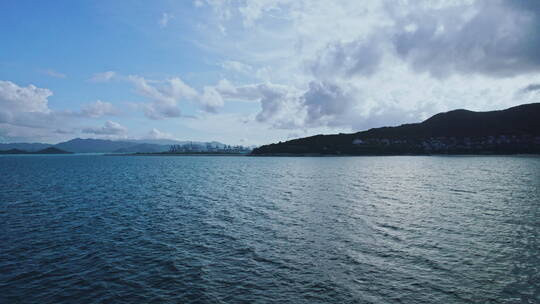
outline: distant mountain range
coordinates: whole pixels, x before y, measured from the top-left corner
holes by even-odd
[[[64,151],[60,149],[53,147],[49,147],[44,149],[32,152],[18,149],[2,150],[1,149],[0,154],[73,154],[70,152]]]
[[[53,145],[40,143],[0,143],[0,151],[19,150],[29,152],[34,152],[53,147],[64,151],[76,153],[148,153],[168,151],[171,145],[182,145],[189,144],[205,146],[209,144],[215,147],[224,147],[224,144],[217,142],[200,142],[180,141],[163,139],[135,140],[123,140],[119,141],[115,140],[91,139],[86,139],[77,138],[70,140]]]
[[[41,143],[10,143],[4,144],[6,143],[0,143],[0,151],[13,150],[18,150],[29,151],[33,152],[47,148],[52,146],[53,145]]]
[[[540,153],[540,102],[513,107],[502,111],[477,112],[465,110],[458,110],[437,114],[420,123],[407,124],[395,127],[387,127],[377,128],[351,134],[320,135],[303,138],[262,146],[252,151],[252,155],[391,155],[414,154],[502,154],[525,153]]]

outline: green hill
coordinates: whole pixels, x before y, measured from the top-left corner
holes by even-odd
[[[374,128],[366,131],[349,134],[320,135],[297,139],[281,143],[262,146],[252,151],[252,155],[391,155],[414,154],[502,154],[525,153],[540,153],[540,103],[522,105],[499,111],[479,112],[464,110],[456,110],[444,113],[439,113],[420,123],[409,124],[393,127]]]

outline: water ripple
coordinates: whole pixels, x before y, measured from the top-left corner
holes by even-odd
[[[0,303],[7,303],[291,303],[540,303],[540,157],[342,157],[336,158],[144,157],[60,156],[11,157],[0,158]]]

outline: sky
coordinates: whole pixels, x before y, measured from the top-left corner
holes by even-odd
[[[0,142],[36,142],[55,143],[73,138],[215,140],[229,144],[258,145],[318,134],[355,132],[372,128],[421,121],[437,113],[461,108],[478,111],[497,110],[521,104],[540,101],[540,1],[532,0],[369,0],[361,1],[339,0],[157,0],[150,1],[68,0],[45,1],[2,0],[0,7]]]

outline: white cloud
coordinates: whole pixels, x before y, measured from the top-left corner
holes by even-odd
[[[51,69],[47,69],[45,70],[41,70],[42,73],[49,76],[56,78],[66,78],[66,75],[62,73],[55,71]]]
[[[39,88],[33,85],[21,86],[9,81],[0,81],[0,135],[4,141],[24,141],[30,138],[34,139],[39,138],[47,138],[51,133],[49,127],[61,124],[62,120],[55,116],[53,111],[48,108],[48,98],[53,94],[51,90],[43,88]]]
[[[71,135],[75,133],[75,130],[71,129],[64,129],[60,128],[55,130],[54,129],[54,133],[59,134]]]
[[[194,2],[194,6],[197,7],[202,7],[204,4],[205,3],[201,0],[195,0]]]
[[[207,79],[224,79],[216,83],[186,83],[180,78],[153,80],[139,76],[126,77],[112,71],[95,74],[89,81],[104,82],[116,79],[131,82],[137,93],[147,99],[140,107],[148,118],[155,119],[181,117],[194,106],[199,106],[198,119],[178,122],[219,137],[229,132],[246,133],[237,137],[252,140],[255,130],[271,139],[278,135],[285,138],[292,133],[300,136],[321,132],[350,131],[422,120],[437,112],[458,108],[477,110],[501,109],[523,103],[538,101],[540,77],[540,5],[538,1],[478,0],[359,1],[293,0],[197,0],[193,2],[201,21],[200,36],[194,39],[207,59],[214,59],[207,65],[222,68],[217,71],[203,71],[211,76]],[[9,134],[28,134],[27,128],[75,129],[61,125],[60,119],[86,119],[116,114],[113,104],[99,101],[83,107],[76,112],[50,110],[46,102],[52,91],[31,86],[21,87],[9,82],[0,82],[0,122],[9,122]],[[232,114],[238,101],[244,101],[249,113]],[[169,26],[172,15],[163,12],[159,24],[163,27]],[[228,131],[227,124],[235,126]]]
[[[116,76],[116,72],[112,71],[105,71],[107,72],[98,73],[94,74],[90,79],[91,82],[107,82],[111,80]]]
[[[83,133],[99,135],[123,135],[127,134],[128,129],[125,127],[116,122],[110,121],[106,121],[102,127],[88,127],[83,129],[82,132]]]
[[[0,81],[0,106],[1,104],[0,112],[8,113],[23,112],[33,112],[48,113],[51,111],[48,107],[48,97],[52,96],[53,93],[49,89],[39,88],[33,85],[29,85],[26,87],[21,87],[14,83],[9,81]]]
[[[463,4],[443,9],[437,8],[420,8],[403,16],[397,7],[396,12],[392,11],[393,15],[398,15],[391,39],[399,57],[408,62],[417,71],[427,71],[436,77],[445,77],[453,73],[466,74],[475,73],[498,77],[509,77],[531,72],[540,72],[540,39],[537,34],[537,30],[540,25],[540,6],[538,2],[529,0],[519,1],[504,1],[477,1],[472,4]],[[412,25],[417,28],[413,31],[406,31],[406,25]]]
[[[101,117],[107,115],[114,115],[119,114],[117,110],[111,103],[99,101],[89,104],[83,105],[80,111],[60,110],[53,110],[48,107],[48,98],[54,94],[51,90],[44,88],[39,88],[33,85],[21,86],[9,81],[0,81],[0,127],[3,131],[3,137],[17,140],[28,141],[56,141],[57,138],[66,138],[67,135],[75,135],[83,130],[78,126],[82,119],[89,119]],[[114,131],[118,132],[124,129],[113,123],[109,123],[103,128],[99,129],[85,128],[87,134],[93,130],[97,132],[103,132]]]
[[[347,42],[335,42],[328,45],[319,51],[314,59],[308,60],[306,65],[311,73],[319,80],[326,79],[333,79],[336,77],[350,77],[354,75],[366,76],[370,76],[378,71],[380,63],[382,62],[384,54],[383,43],[375,37],[371,37],[368,39],[362,39],[357,41]]]
[[[287,139],[291,131],[286,129],[274,128],[269,129],[267,124],[261,123],[256,120],[255,115],[251,115],[232,113],[218,113],[210,115],[202,115],[197,119],[193,119],[185,120],[184,123],[187,127],[203,134],[198,140],[207,141],[216,140],[232,144],[240,144],[244,145],[249,144],[263,144]],[[316,132],[317,134],[330,132],[333,130],[323,127],[310,128],[310,132]],[[305,136],[310,135],[302,129],[294,131],[299,136]]]
[[[249,65],[238,61],[228,60],[229,61],[224,61],[221,65],[221,67],[227,70],[228,70],[240,73],[248,73],[252,72],[252,67]]]
[[[199,99],[201,104],[202,104],[204,110],[208,112],[215,113],[219,108],[223,107],[224,103],[224,101],[222,97],[216,89],[212,87],[207,86],[203,88],[203,93],[200,97]]]
[[[0,122],[0,141],[7,142],[34,142],[38,141],[43,142],[51,142],[52,137],[51,135],[51,131],[47,129],[36,128],[10,124]]]
[[[110,103],[97,100],[96,102],[89,104],[83,105],[81,111],[82,115],[87,117],[96,118],[108,115],[114,115],[118,114],[118,110]]]
[[[172,134],[165,132],[163,132],[155,128],[153,128],[147,133],[149,134],[145,137],[148,139],[174,139],[174,137]]]
[[[148,118],[155,119],[161,119],[181,116],[181,111],[177,103],[182,100],[188,100],[197,98],[198,94],[197,91],[186,84],[179,78],[173,78],[160,82],[153,82],[158,85],[152,85],[151,82],[140,76],[131,75],[128,78],[135,86],[137,92],[142,95],[152,100],[152,102],[144,105],[145,114]]]
[[[227,36],[214,30],[202,31],[206,36],[205,47],[227,58],[221,66],[227,71],[251,76],[251,83],[234,85],[224,79],[214,87],[224,100],[242,100],[258,102],[262,109],[252,118],[275,128],[308,129],[313,130],[324,127],[340,130],[355,130],[418,121],[438,112],[458,108],[477,110],[501,109],[523,103],[537,101],[537,90],[523,90],[528,84],[540,83],[540,36],[535,34],[540,24],[540,4],[536,1],[473,0],[396,2],[390,1],[356,1],[290,0],[277,1],[256,0],[252,1],[205,1],[214,14],[210,25],[226,28]]]
[[[181,110],[178,104],[182,101],[189,101],[198,103],[205,112],[215,113],[220,108],[224,106],[224,100],[215,87],[209,86],[205,86],[201,92],[199,92],[185,83],[178,77],[168,79],[164,81],[152,81],[140,76],[131,75],[128,78],[135,86],[137,92],[153,101],[142,105],[146,116],[151,119],[158,119],[173,118],[182,116]]]
[[[268,122],[277,128],[293,128],[299,126],[304,118],[302,112],[300,99],[301,91],[293,87],[270,83],[263,83],[248,85],[236,86],[226,80],[221,80],[213,89],[214,93],[219,95],[223,100],[257,102],[261,104],[261,110],[254,118],[260,122]]]
[[[535,93],[539,91],[540,91],[540,83],[532,83],[523,88],[518,91],[524,93],[535,92]]]
[[[307,114],[304,124],[308,126],[319,125],[331,125],[350,124],[349,119],[344,119],[355,108],[357,95],[352,88],[343,87],[336,84],[325,82],[310,82],[308,90],[302,95],[302,105],[306,108]]]
[[[167,27],[170,21],[171,20],[175,17],[167,13],[162,13],[161,18],[160,16],[159,24],[161,28],[163,28]]]

